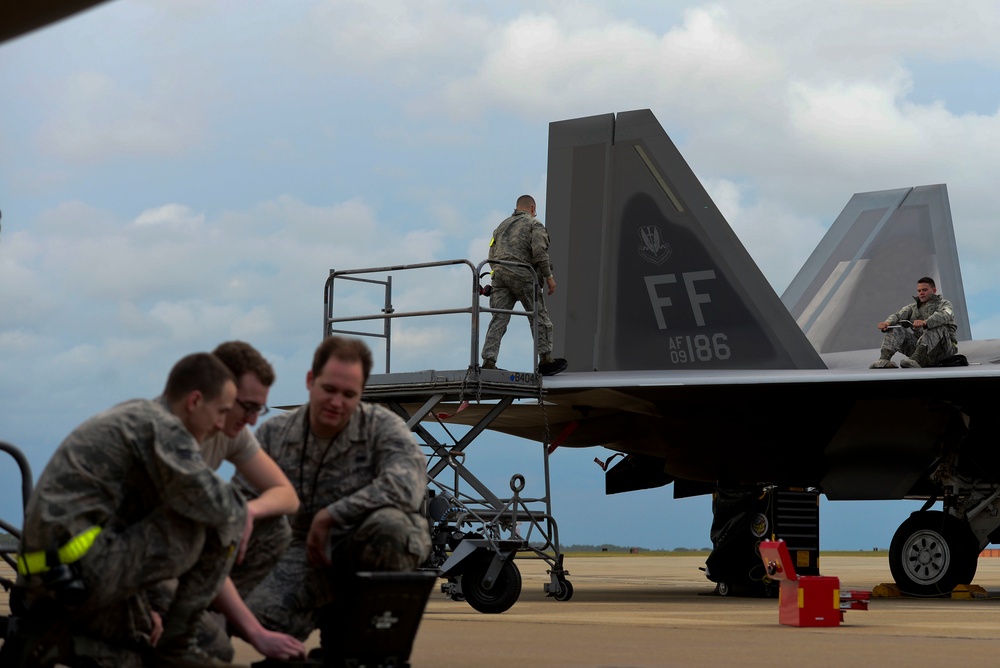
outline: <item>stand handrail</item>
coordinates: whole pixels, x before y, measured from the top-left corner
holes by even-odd
[[[385,374],[390,373],[391,361],[391,321],[397,318],[403,318],[469,314],[471,333],[469,367],[477,367],[479,350],[479,317],[481,313],[495,313],[531,317],[537,324],[539,297],[539,286],[535,269],[530,264],[503,260],[484,260],[475,265],[465,258],[412,264],[342,270],[331,269],[324,286],[324,313],[323,338],[332,334],[342,334],[385,339]],[[459,265],[467,267],[471,275],[470,290],[471,304],[465,307],[397,312],[392,305],[392,275],[383,280],[361,277],[367,274],[382,274]],[[479,278],[485,264],[528,269],[536,287],[533,297],[533,307],[531,312],[482,307],[479,302],[480,292]],[[334,284],[337,279],[383,286],[384,292],[383,308],[378,314],[334,317]],[[335,324],[361,322],[383,320],[383,333],[334,328]],[[537,369],[537,326],[532,331],[533,343],[533,367]]]

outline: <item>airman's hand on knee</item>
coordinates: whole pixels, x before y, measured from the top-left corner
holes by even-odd
[[[326,553],[329,533],[334,523],[334,519],[327,509],[323,507],[314,517],[306,541],[307,559],[313,566],[330,565],[331,561]]]

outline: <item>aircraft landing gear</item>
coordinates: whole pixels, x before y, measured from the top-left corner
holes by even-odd
[[[958,585],[971,583],[978,565],[979,544],[967,523],[942,511],[921,511],[913,513],[897,530],[890,545],[889,563],[892,576],[902,592],[917,596],[946,596]]]

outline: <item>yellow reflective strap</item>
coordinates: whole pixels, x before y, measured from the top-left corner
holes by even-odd
[[[26,555],[18,555],[17,560],[17,570],[20,575],[27,575],[33,573],[42,573],[48,570],[46,564],[44,552],[34,552]]]
[[[102,530],[100,526],[94,526],[72,538],[58,550],[59,563],[64,564],[73,563],[85,556]],[[45,573],[49,570],[45,551],[38,551],[17,556],[17,569],[19,574],[24,575]]]
[[[101,526],[94,526],[79,534],[73,538],[62,547],[58,551],[60,562],[63,564],[70,564],[80,559],[87,553],[102,530]]]
[[[493,239],[492,237],[489,246],[491,247],[493,246],[495,241],[495,236]]]

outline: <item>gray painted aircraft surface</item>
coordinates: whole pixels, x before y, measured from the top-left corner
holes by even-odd
[[[970,331],[945,185],[856,194],[781,299],[772,289],[652,113],[644,109],[551,123],[546,221],[552,239],[551,256],[561,287],[548,303],[556,333],[555,354],[569,359],[569,372],[544,379],[545,407],[510,406],[488,428],[538,441],[560,437],[560,446],[601,446],[629,455],[606,473],[608,494],[674,483],[675,497],[759,484],[819,488],[830,500],[944,499],[944,511],[917,512],[897,530],[890,556],[893,575],[905,591],[934,595],[972,579],[981,547],[1000,540],[1000,453],[996,447],[999,422],[994,398],[1000,389],[1000,341],[959,342],[970,367],[869,370],[882,337],[875,324],[910,300],[918,277],[930,274],[957,308],[960,338],[969,338]],[[473,424],[486,405],[455,419]]]
[[[820,354],[872,348],[872,323],[883,321],[892,303],[909,294],[920,274],[934,277],[940,293],[947,296],[954,306],[958,341],[966,341],[972,338],[957,252],[946,185],[934,185],[855,194],[782,296],[782,301]]]

